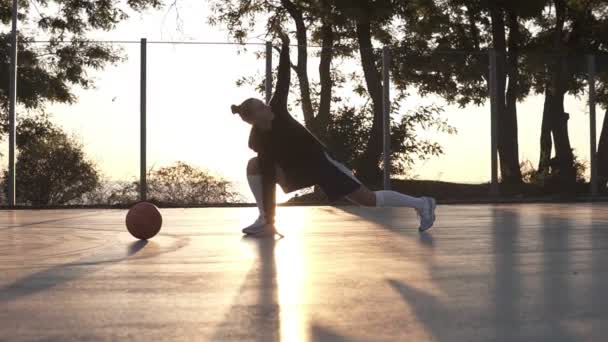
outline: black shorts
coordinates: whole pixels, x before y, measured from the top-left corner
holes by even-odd
[[[361,182],[357,180],[351,170],[350,170],[342,164],[334,160],[328,155],[326,153],[326,162],[323,164],[321,172],[319,174],[318,184],[323,190],[328,197],[330,201],[336,201],[350,194],[361,187]]]

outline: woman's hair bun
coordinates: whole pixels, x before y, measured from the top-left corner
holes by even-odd
[[[239,113],[240,109],[239,106],[235,105],[231,105],[231,110],[233,114]]]

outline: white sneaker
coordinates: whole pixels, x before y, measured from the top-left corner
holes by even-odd
[[[251,230],[256,228],[257,227],[263,226],[267,223],[265,219],[261,214],[252,224],[243,229],[242,230],[243,233],[246,233],[246,230]]]
[[[260,237],[267,236],[273,236],[277,233],[274,224],[264,224],[262,225],[251,226],[242,230],[244,234],[246,234],[252,236]]]
[[[419,212],[421,217],[419,231],[423,232],[429,229],[433,226],[435,220],[435,216],[436,200],[431,197],[422,197],[425,202],[425,206]]]

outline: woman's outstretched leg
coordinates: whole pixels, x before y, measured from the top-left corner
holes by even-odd
[[[415,209],[421,219],[419,230],[424,231],[432,227],[435,220],[435,210],[436,204],[435,199],[428,197],[414,197],[397,192],[384,190],[372,192],[364,186],[362,186],[347,196],[347,199],[357,204],[365,206],[386,207],[406,207]]]

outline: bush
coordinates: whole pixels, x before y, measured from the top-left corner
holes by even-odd
[[[56,205],[69,204],[97,188],[99,180],[99,174],[93,162],[86,157],[81,144],[74,138],[69,136],[51,122],[44,116],[23,119],[19,124],[16,138],[18,154],[16,160],[16,198],[18,203],[28,205]],[[8,193],[8,171],[4,171],[3,179],[4,191]]]
[[[151,169],[147,174],[148,190],[148,199],[155,203],[175,205],[197,205],[219,203],[228,203],[241,202],[242,200],[239,194],[232,190],[232,184],[228,181],[213,175],[203,169],[178,161],[171,165],[157,169]],[[98,201],[97,203],[110,205],[127,204],[137,201],[139,193],[139,181],[126,182],[124,181],[114,182],[105,181],[100,186],[89,198]]]
[[[555,188],[561,185],[557,168],[550,167],[549,170],[540,173],[535,167],[530,160],[525,160],[520,163],[520,168],[522,175],[522,180],[526,183],[544,187],[550,187]],[[574,166],[576,173],[576,183],[585,183],[585,173],[588,168],[587,162],[581,161],[574,153]],[[553,162],[554,166],[557,163]]]
[[[160,168],[156,170],[151,170],[148,177],[148,193],[150,198],[162,203],[169,203],[179,205],[236,202],[240,200],[238,193],[233,191],[231,183],[223,178],[211,175],[209,172],[183,162],[179,161],[172,165]]]

